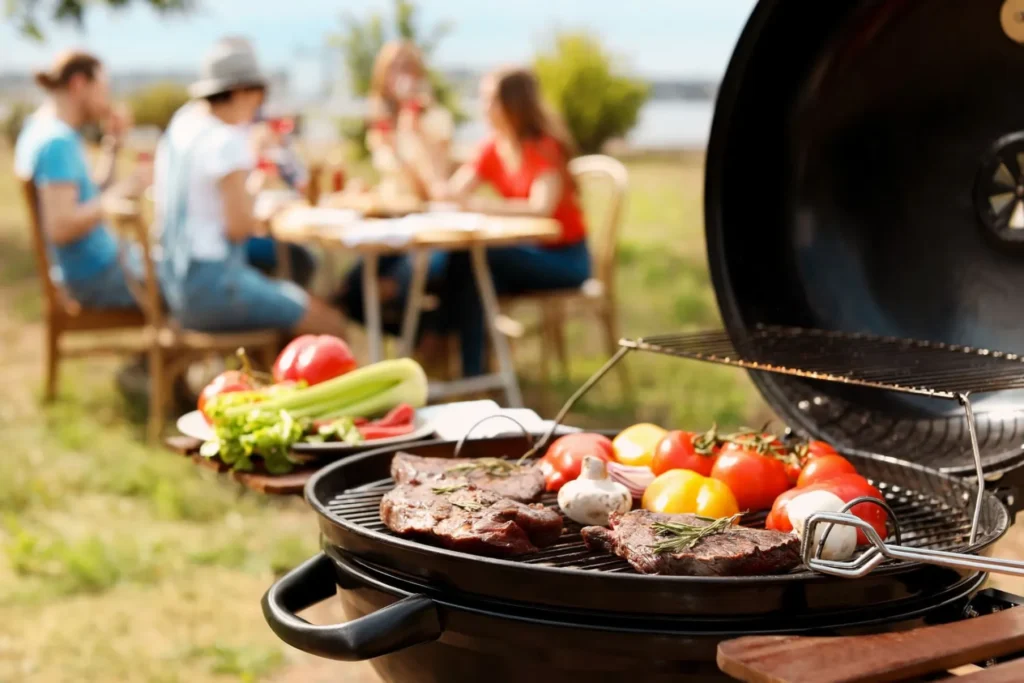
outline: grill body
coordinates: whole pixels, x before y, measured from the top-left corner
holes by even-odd
[[[737,46],[719,94],[708,151],[705,184],[705,218],[709,263],[722,317],[734,340],[763,324],[869,333],[1019,353],[1024,351],[1019,295],[1024,289],[1024,231],[1005,227],[1016,204],[1003,197],[1024,179],[1024,157],[1018,143],[1024,90],[998,85],[1024,79],[1024,46],[1008,37],[999,18],[1004,0],[911,0],[805,3],[763,0],[756,7]],[[813,435],[851,447],[907,458],[947,472],[968,473],[972,462],[964,419],[955,401],[872,390],[754,372],[752,377],[766,399],[786,422]],[[1019,466],[1024,442],[1024,396],[1018,389],[974,397],[985,464],[992,473]],[[900,368],[899,354],[879,360],[881,368]]]
[[[935,595],[968,575],[937,566],[902,563],[883,566],[857,582],[803,571],[772,577],[680,577],[639,575],[622,559],[588,551],[579,536],[579,526],[569,520],[559,544],[518,559],[490,559],[444,549],[392,534],[379,519],[379,498],[394,485],[388,476],[391,459],[398,450],[427,457],[453,457],[456,443],[438,441],[358,455],[325,468],[307,486],[307,500],[317,512],[324,543],[410,580],[438,586],[471,597],[604,618],[624,614],[669,615],[707,627],[722,621],[745,619],[750,627],[782,619],[795,626],[827,614],[835,617],[860,618],[866,608],[875,611]],[[984,553],[1008,528],[1009,517],[1005,507],[992,494],[985,495],[978,543],[969,548],[971,485],[915,465],[862,454],[847,453],[857,467],[880,487],[900,520],[903,540],[906,545]],[[525,447],[521,438],[466,441],[461,457],[517,457]],[[743,521],[750,526],[762,525],[763,515]],[[544,502],[555,505],[553,496]]]

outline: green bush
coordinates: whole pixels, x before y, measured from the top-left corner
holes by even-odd
[[[174,83],[159,83],[139,90],[131,97],[130,102],[136,126],[156,126],[162,130],[166,128],[175,112],[189,100],[189,96],[185,87]]]
[[[14,145],[20,133],[26,119],[33,111],[33,106],[27,103],[21,102],[15,102],[10,108],[5,118],[0,124],[0,134],[10,145]]]
[[[583,33],[563,33],[556,36],[552,47],[535,58],[535,69],[545,96],[563,117],[581,153],[598,153],[608,140],[624,136],[636,125],[639,112],[649,95],[648,84],[620,73],[614,68],[612,56],[606,52],[595,38]]]

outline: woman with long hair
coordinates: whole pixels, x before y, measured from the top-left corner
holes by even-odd
[[[453,124],[451,113],[435,103],[427,69],[418,48],[410,41],[397,40],[386,43],[375,60],[370,89],[370,116],[366,140],[373,164],[380,177],[378,192],[383,196],[415,196],[424,200],[445,183],[448,175],[449,153]],[[397,334],[412,273],[411,260],[404,256],[385,256],[377,263],[386,331]],[[364,266],[360,261],[346,276],[336,302],[349,318],[359,321],[364,320],[362,279]],[[447,265],[447,253],[437,252],[431,256],[428,272],[429,287],[436,289]],[[422,328],[431,327],[429,315]]]
[[[590,276],[590,258],[586,242],[586,229],[575,184],[567,166],[576,149],[561,120],[544,105],[535,75],[524,68],[502,69],[483,78],[479,95],[492,133],[483,143],[474,159],[457,170],[449,185],[446,199],[458,201],[465,210],[498,215],[552,217],[562,225],[559,239],[541,246],[523,245],[488,250],[487,258],[498,294],[509,294],[580,287]],[[484,319],[467,254],[453,254],[448,267],[445,306],[449,320],[461,335],[463,374],[469,377],[483,372]],[[475,196],[474,191],[485,184],[500,196]]]

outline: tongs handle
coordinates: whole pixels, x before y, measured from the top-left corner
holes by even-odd
[[[807,520],[802,549],[804,563],[809,569],[828,574],[850,578],[856,578],[864,576],[887,559],[924,563],[972,571],[991,572],[1016,576],[1024,576],[1024,562],[969,554],[906,546],[899,544],[887,544],[869,523],[849,513],[818,512],[811,515]],[[815,529],[819,524],[852,526],[862,531],[873,547],[853,560],[843,561],[825,560],[819,557],[828,529],[819,542],[814,543]]]

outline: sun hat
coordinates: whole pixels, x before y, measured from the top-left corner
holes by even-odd
[[[189,87],[189,94],[196,99],[208,97],[242,88],[265,86],[267,80],[260,68],[255,52],[249,41],[243,38],[232,37],[222,39],[216,43],[204,58],[200,71],[200,79]]]

